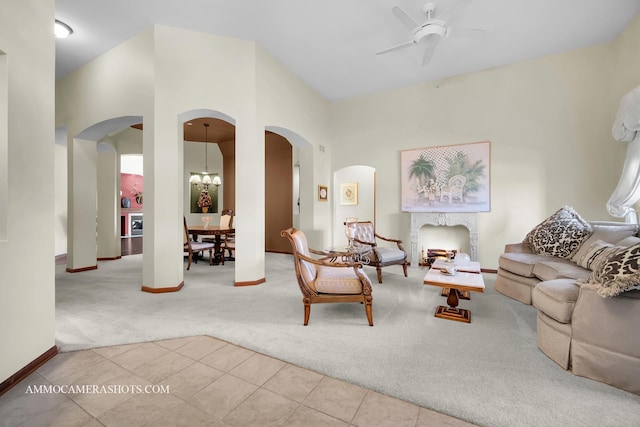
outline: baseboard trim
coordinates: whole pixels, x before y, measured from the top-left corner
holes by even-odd
[[[142,291],[152,293],[161,293],[176,292],[181,290],[184,285],[184,281],[182,281],[178,286],[174,287],[156,288],[148,287],[143,285],[141,289]]]
[[[497,274],[497,270],[495,269],[487,269],[481,268],[481,272],[484,273],[488,273]]]
[[[76,269],[68,268],[67,267],[66,272],[70,273],[74,273],[88,271],[97,269],[99,267],[96,265],[92,266],[90,266]]]
[[[266,278],[262,278],[254,281],[249,281],[235,282],[234,286],[252,286],[261,284],[266,282]]]
[[[117,260],[121,259],[121,256],[117,256],[115,257],[108,257],[103,258],[101,257],[96,259],[99,261],[106,261]]]
[[[58,353],[58,349],[56,345],[54,345],[27,365],[1,383],[0,384],[0,396],[1,396],[10,389],[28,376],[52,358]]]

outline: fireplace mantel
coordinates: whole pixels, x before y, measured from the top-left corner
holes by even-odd
[[[478,261],[478,243],[477,212],[439,212],[441,213],[411,212],[411,266],[419,266],[419,257],[418,244],[420,228],[425,225],[444,226],[454,226],[461,225],[469,229],[470,257],[472,261]]]

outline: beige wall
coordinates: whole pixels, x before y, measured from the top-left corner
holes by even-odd
[[[65,145],[55,144],[54,148],[55,150],[55,217],[54,225],[55,243],[55,255],[63,255],[67,253],[67,157],[66,140]]]
[[[284,136],[291,142],[305,145],[308,152],[323,144],[328,147],[328,103],[316,93],[250,41],[235,39],[159,26],[155,27],[131,39],[60,81],[58,86],[57,115],[58,125],[67,125],[70,137],[102,120],[128,115],[144,117],[143,151],[145,158],[145,257],[143,269],[143,286],[172,287],[182,280],[183,269],[180,246],[173,243],[182,241],[182,228],[176,228],[176,233],[168,233],[170,223],[180,224],[184,206],[174,203],[184,195],[183,181],[184,169],[181,134],[182,120],[209,115],[220,118],[217,113],[236,125],[236,178],[236,211],[237,241],[236,282],[249,282],[264,277],[264,135],[267,127],[283,129]],[[314,161],[312,153],[302,156],[308,163],[305,182],[311,189],[314,175],[318,170],[328,176],[328,156]],[[112,76],[110,72],[113,64],[135,62],[140,70],[129,68]],[[310,191],[310,202],[306,204],[310,227],[314,228],[315,204]],[[102,89],[111,85],[126,87],[134,96],[124,94],[120,89],[110,92]],[[322,234],[328,235],[329,226],[322,226]],[[148,230],[155,222],[157,230]],[[70,225],[75,222],[70,214]]]
[[[498,256],[506,243],[520,241],[531,227],[565,204],[573,206],[588,219],[608,219],[605,204],[618,179],[610,171],[619,169],[619,149],[610,145],[609,129],[611,124],[610,90],[612,50],[610,45],[598,45],[490,70],[335,103],[332,112],[332,123],[335,133],[332,155],[333,170],[355,163],[373,166],[377,172],[377,229],[382,235],[399,236],[410,246],[410,214],[400,212],[400,150],[491,140],[491,213],[479,213],[479,260],[485,268],[496,268]]]
[[[333,143],[333,130],[330,121],[330,103],[279,62],[258,46],[256,51],[257,65],[257,111],[260,122],[269,130],[285,137],[295,148],[296,163],[300,165],[300,179],[299,183],[300,203],[299,228],[305,232],[310,246],[316,248],[331,246],[331,203],[318,202],[316,193],[317,185],[327,185],[331,179],[331,147]]]
[[[628,92],[640,84],[640,14],[638,14],[612,44],[613,57],[612,66],[612,98],[614,109],[612,112],[612,121],[617,109],[621,98]]]
[[[8,177],[10,185],[8,199],[0,202],[7,205],[7,239],[0,242],[0,312],[2,316],[0,323],[0,383],[14,374],[55,345],[54,232],[54,83],[54,42],[52,28],[54,17],[54,2],[50,0],[23,0],[3,3],[0,15],[0,51],[7,54],[8,97],[0,100],[7,107],[10,125],[0,130],[8,135]]]

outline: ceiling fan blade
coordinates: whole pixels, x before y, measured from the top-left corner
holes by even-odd
[[[480,37],[485,35],[486,31],[482,29],[469,28],[463,27],[448,27],[446,33],[445,37],[450,38],[471,38]]]
[[[442,17],[448,14],[454,14],[467,7],[472,0],[458,0],[458,1],[454,3],[448,8],[439,13],[438,12],[434,18],[435,19],[442,19]]]
[[[430,61],[441,39],[438,35],[431,35],[422,39],[419,44],[424,47],[424,51],[422,63],[423,66],[427,65]]]
[[[375,55],[378,55],[383,54],[397,50],[398,50],[411,46],[415,45],[415,41],[410,41],[385,49],[375,53]]]
[[[392,9],[393,13],[408,30],[413,30],[420,25],[412,18],[402,9],[398,6],[394,6]]]

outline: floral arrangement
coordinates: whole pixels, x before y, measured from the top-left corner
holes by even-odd
[[[208,192],[208,190],[202,190],[201,192],[197,203],[198,207],[203,208],[208,208],[212,206],[212,201],[211,197]]]

